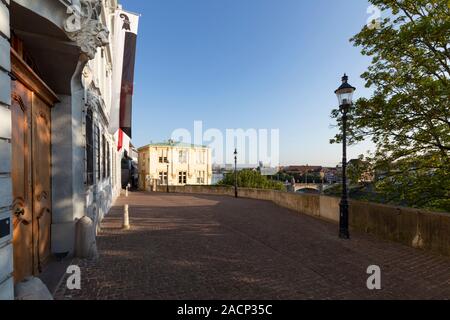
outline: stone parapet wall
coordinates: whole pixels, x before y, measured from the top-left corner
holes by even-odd
[[[401,243],[406,245],[444,255],[450,256],[450,213],[441,213],[409,208],[385,205],[374,203],[358,201],[350,201],[349,214],[349,222],[352,230],[373,234],[380,238]],[[339,219],[339,198],[319,195],[289,193],[285,192],[270,190],[239,188],[239,197],[269,201],[294,211],[337,223]],[[234,196],[234,187],[204,186],[169,186],[169,193],[204,194]],[[157,186],[157,192],[167,192],[166,186]]]

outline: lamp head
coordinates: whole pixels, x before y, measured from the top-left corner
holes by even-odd
[[[356,88],[352,86],[348,83],[348,77],[345,73],[342,79],[342,83],[340,87],[335,91],[335,93],[338,99],[340,107],[342,105],[350,105],[354,102],[352,101],[353,95],[354,91],[355,92]]]

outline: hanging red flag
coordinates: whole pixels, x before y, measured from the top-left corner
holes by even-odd
[[[121,150],[123,146],[123,132],[119,127],[118,134],[118,151],[122,151]]]

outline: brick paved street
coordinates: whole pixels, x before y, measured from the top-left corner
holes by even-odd
[[[132,229],[128,231],[121,231],[123,196],[117,203],[103,223],[103,228],[98,240],[100,258],[96,261],[78,261],[82,271],[82,290],[70,291],[61,286],[57,293],[56,299],[409,299],[450,299],[450,258],[432,255],[399,244],[377,240],[372,236],[352,233],[352,241],[338,240],[336,225],[281,208],[269,202],[216,196],[195,195],[131,193],[127,201],[130,205],[130,217]],[[382,291],[370,291],[366,288],[367,266],[380,265],[382,272]]]

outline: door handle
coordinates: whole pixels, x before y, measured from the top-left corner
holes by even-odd
[[[23,208],[16,208],[14,214],[17,218],[19,218],[25,214],[25,209]]]
[[[14,216],[15,215],[17,219],[17,223],[19,224],[21,223],[25,225],[29,225],[30,223],[31,222],[23,218],[24,214],[25,216],[25,209],[23,208],[16,208],[14,212]]]

